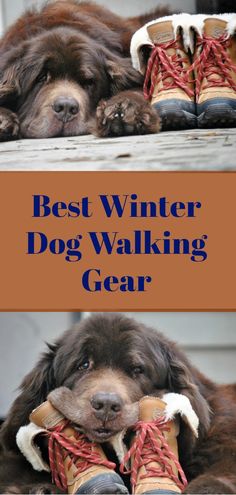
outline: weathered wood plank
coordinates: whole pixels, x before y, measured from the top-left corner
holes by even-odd
[[[65,171],[127,170],[186,171],[202,171],[206,170],[219,171],[236,170],[236,129],[222,129],[218,130],[199,130],[161,133],[157,135],[126,137],[111,139],[100,139],[90,136],[40,140],[23,140],[0,144],[0,170],[5,171],[29,170],[34,171],[38,170]]]

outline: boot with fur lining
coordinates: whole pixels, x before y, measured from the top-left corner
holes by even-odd
[[[163,399],[152,397],[144,397],[139,404],[139,420],[134,429],[135,433],[129,452],[126,454],[121,465],[121,472],[124,473],[130,472],[131,476],[132,493],[145,495],[158,494],[172,494],[181,493],[188,483],[178,459],[178,445],[177,438],[179,434],[179,415],[188,425],[196,437],[197,433],[199,421],[187,397],[179,394],[171,394],[164,395]],[[126,467],[130,461],[130,470]]]
[[[178,56],[182,60],[187,60],[180,71],[180,62],[178,66],[178,71],[172,70],[173,79],[170,70],[166,75],[170,77],[165,77],[165,67],[161,69],[161,65],[157,59],[156,66],[152,70],[151,80],[153,85],[151,99],[151,103],[156,107],[160,114],[163,130],[197,127],[209,128],[218,127],[236,127],[236,60],[235,56],[236,36],[236,14],[223,14],[215,16],[199,15],[191,15],[185,13],[162,18],[149,22],[135,33],[131,42],[131,55],[134,67],[144,75],[148,70],[148,65],[158,49],[158,44],[165,33],[171,33],[169,40],[175,42],[176,54],[171,50],[166,50],[166,56],[170,58],[169,71],[171,65],[174,70],[172,59],[176,61]],[[145,53],[152,53],[148,63]],[[158,66],[161,72],[158,76],[157,70]],[[190,91],[193,91],[194,97],[191,97]],[[166,81],[170,86],[161,83]]]

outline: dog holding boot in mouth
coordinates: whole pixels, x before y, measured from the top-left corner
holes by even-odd
[[[155,493],[163,494],[180,493],[187,486],[187,481],[178,459],[178,436],[180,432],[178,416],[187,423],[194,436],[198,437],[198,419],[191,406],[189,399],[183,395],[171,393],[164,395],[163,400],[157,397],[143,397],[138,403],[127,406],[125,429],[116,434],[108,440],[108,447],[112,448],[118,459],[118,463],[111,462],[106,456],[103,449],[103,444],[95,443],[92,437],[84,436],[83,419],[83,412],[80,399],[69,389],[62,387],[50,393],[47,401],[42,404],[30,414],[31,424],[21,427],[17,434],[17,446],[36,470],[51,470],[53,480],[56,486],[65,493],[115,493],[128,494],[128,488],[116,471],[117,466],[122,474],[130,474],[130,487],[132,493],[141,494]],[[93,397],[93,406],[97,415],[104,423],[112,418],[121,410],[115,393],[100,392]],[[37,444],[37,437],[48,439],[48,466],[43,460],[41,451]],[[127,450],[127,437],[125,443],[125,436],[129,437],[130,450]]]
[[[0,493],[39,493],[70,492],[87,493],[87,482],[90,490],[94,489],[92,472],[99,480],[95,493],[149,493],[177,492],[190,493],[236,493],[235,459],[236,455],[236,385],[218,385],[207,378],[191,364],[177,345],[167,339],[163,334],[121,314],[95,314],[82,321],[67,332],[53,344],[23,381],[20,394],[13,404],[0,431]]]

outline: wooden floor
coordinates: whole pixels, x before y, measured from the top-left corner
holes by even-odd
[[[99,139],[92,136],[38,140],[23,140],[7,143],[0,143],[0,171],[86,171],[123,170],[128,171],[132,170],[165,171],[229,171],[236,170],[236,129],[221,129],[219,130],[199,130],[176,132],[169,132],[146,136],[125,137],[113,139]]]

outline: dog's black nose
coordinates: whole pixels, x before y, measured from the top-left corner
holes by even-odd
[[[120,396],[114,393],[99,392],[94,395],[91,400],[91,404],[95,414],[98,419],[109,420],[114,419],[119,412],[121,411],[122,407],[122,400]]]
[[[61,96],[61,97],[56,98],[52,106],[54,111],[55,112],[58,119],[66,123],[67,122],[71,120],[78,114],[79,110],[79,105],[78,101],[74,98]]]

